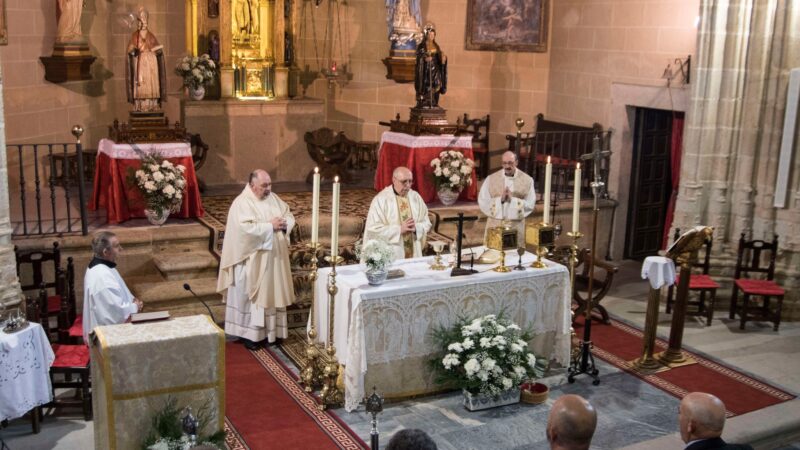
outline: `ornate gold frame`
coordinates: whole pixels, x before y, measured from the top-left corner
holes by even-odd
[[[476,5],[479,0],[468,0],[467,7],[465,50],[500,51],[535,52],[547,52],[548,46],[547,42],[548,34],[550,0],[525,0],[537,4],[541,11],[539,15],[540,19],[539,23],[523,24],[527,28],[537,27],[539,31],[539,42],[533,44],[516,41],[507,41],[503,42],[493,41],[481,41],[476,35],[477,30],[475,25],[475,21],[482,17],[486,16],[485,11],[475,9]]]

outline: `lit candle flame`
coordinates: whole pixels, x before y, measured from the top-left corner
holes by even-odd
[[[580,169],[580,163],[577,163],[577,165],[576,169]]]
[[[319,168],[317,167],[314,168],[314,173],[317,174],[315,173],[319,173]]]
[[[547,159],[547,163],[550,164],[551,162],[551,156],[548,156]]]

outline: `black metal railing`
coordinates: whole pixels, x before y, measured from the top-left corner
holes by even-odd
[[[14,236],[27,236],[72,233],[88,234],[88,226],[85,181],[93,177],[85,173],[87,166],[93,166],[93,161],[87,164],[80,139],[83,129],[75,125],[73,132],[77,139],[75,143],[17,144],[7,144],[7,150],[10,216]]]

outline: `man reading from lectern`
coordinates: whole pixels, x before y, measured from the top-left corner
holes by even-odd
[[[505,219],[517,232],[518,242],[521,246],[525,238],[524,219],[534,210],[536,198],[533,180],[530,176],[517,168],[518,161],[516,155],[510,151],[506,151],[502,156],[502,170],[496,172],[487,177],[480,189],[478,200],[480,209],[487,217],[487,231],[493,227],[499,226]]]
[[[143,308],[143,303],[132,295],[116,268],[116,262],[119,255],[122,251],[122,247],[117,237],[113,232],[105,231],[99,231],[93,238],[92,242],[93,258],[90,262],[84,278],[83,331],[83,338],[85,343],[89,343],[88,336],[96,326],[118,324],[126,322],[131,314],[139,312]]]
[[[289,235],[296,222],[287,204],[271,191],[272,182],[268,172],[256,169],[249,177],[249,183],[233,202],[228,214],[217,286],[217,291],[223,294],[226,300],[225,333],[241,338],[247,348],[253,349],[266,338],[270,343],[287,336],[287,324],[285,308],[295,301],[289,258]]]
[[[400,166],[393,171],[392,184],[377,194],[371,203],[366,223],[364,239],[365,243],[372,239],[381,238],[389,242],[395,250],[395,258],[400,259],[422,256],[422,249],[425,243],[426,237],[431,225],[426,204],[418,193],[412,190],[413,174],[408,168]]]

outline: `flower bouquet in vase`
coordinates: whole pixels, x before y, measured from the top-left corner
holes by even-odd
[[[466,157],[460,152],[452,150],[445,150],[439,153],[439,157],[432,160],[430,164],[433,169],[433,175],[438,197],[445,206],[449,206],[455,203],[461,191],[467,186],[472,185],[472,174],[474,167],[474,162]]]
[[[167,219],[171,212],[176,212],[180,209],[186,187],[186,180],[184,174],[186,168],[182,165],[176,165],[156,154],[142,155],[140,168],[129,173],[128,180],[129,184],[137,186],[145,202],[145,214],[152,225],[162,225]]]
[[[375,286],[381,285],[386,280],[388,273],[388,268],[395,259],[394,249],[386,240],[380,239],[373,239],[368,241],[361,247],[359,257],[367,267],[366,274],[369,284]]]
[[[205,87],[213,85],[216,78],[217,69],[215,61],[210,58],[208,54],[204,54],[198,57],[194,56],[186,56],[179,60],[174,72],[183,78],[183,86],[188,88],[190,96],[193,100],[202,100],[205,94]]]
[[[522,330],[519,326],[500,316],[491,314],[471,320],[461,318],[450,328],[434,329],[434,341],[441,351],[440,356],[430,362],[437,376],[437,384],[462,388],[464,407],[471,411],[481,410],[520,402],[520,384],[543,376],[546,366],[546,360],[538,358],[527,349],[531,334]]]

